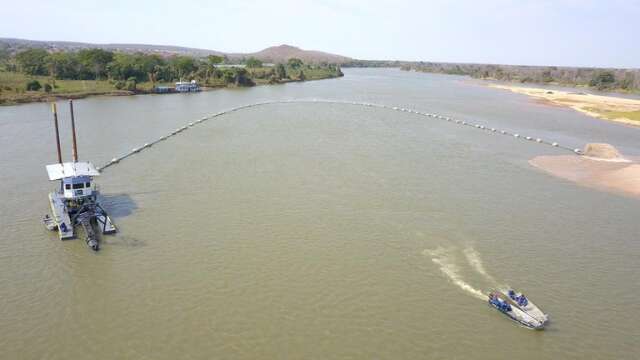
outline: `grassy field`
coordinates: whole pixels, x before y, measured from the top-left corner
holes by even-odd
[[[640,111],[600,111],[601,116],[604,118],[611,120],[622,118],[637,122],[640,126]]]
[[[45,101],[53,97],[67,97],[71,98],[102,94],[127,95],[131,92],[118,90],[109,82],[105,80],[59,80],[51,81],[50,77],[40,76],[28,76],[20,73],[0,71],[0,105],[40,101]],[[37,80],[44,87],[45,84],[50,84],[53,88],[51,92],[47,93],[42,90],[36,91],[25,91],[26,83],[32,80]]]

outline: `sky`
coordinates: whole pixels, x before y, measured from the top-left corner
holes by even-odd
[[[435,1],[377,0],[271,0],[267,1],[141,0],[111,0],[107,1],[75,0],[0,0],[0,37],[103,43],[135,43],[184,46],[231,52],[254,52],[273,45],[288,44],[307,49],[319,50],[361,59],[401,60],[536,65],[617,67],[640,68],[640,0],[538,0],[481,0]]]

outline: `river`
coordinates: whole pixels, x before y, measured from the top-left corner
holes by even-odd
[[[119,232],[103,238],[101,250],[95,254],[80,240],[60,241],[39,222],[48,209],[47,194],[56,185],[47,181],[45,165],[56,161],[52,118],[48,104],[37,103],[0,108],[0,359],[256,359],[418,359],[634,359],[639,355],[640,200],[574,185],[529,166],[528,160],[539,155],[567,154],[564,150],[401,111],[348,105],[316,103],[271,104],[232,112],[202,123],[106,169],[97,180]],[[625,154],[640,156],[640,130],[591,118],[569,109],[537,104],[528,97],[482,86],[463,77],[404,72],[394,69],[344,69],[344,78],[243,89],[223,89],[195,94],[89,98],[75,101],[80,159],[100,164],[201,117],[229,108],[263,101],[312,98],[370,102],[442,114],[579,148],[589,142],[610,142]],[[510,321],[480,299],[490,288],[509,285],[519,289],[551,316],[546,331],[527,330]],[[59,102],[64,157],[70,159],[69,120],[66,102]]]

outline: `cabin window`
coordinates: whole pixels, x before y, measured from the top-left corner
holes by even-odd
[[[84,185],[83,183],[76,183],[74,184],[73,185],[73,189],[81,189],[85,186]]]
[[[71,189],[71,185],[69,184],[65,184],[65,188],[66,190],[70,190]]]
[[[86,182],[85,185],[86,188],[89,188],[90,186],[90,182]]]

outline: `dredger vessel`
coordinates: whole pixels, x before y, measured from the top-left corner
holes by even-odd
[[[95,251],[99,250],[99,239],[95,230],[96,228],[103,234],[116,233],[116,228],[111,219],[98,201],[99,190],[92,180],[101,174],[91,162],[79,162],[78,158],[73,103],[70,99],[72,138],[72,162],[63,162],[62,158],[56,104],[52,102],[52,109],[54,121],[58,163],[47,165],[46,169],[50,181],[56,181],[59,185],[57,189],[49,194],[51,214],[45,215],[43,222],[48,230],[57,230],[60,239],[63,240],[75,238],[78,226],[84,229],[85,241],[89,247]]]

